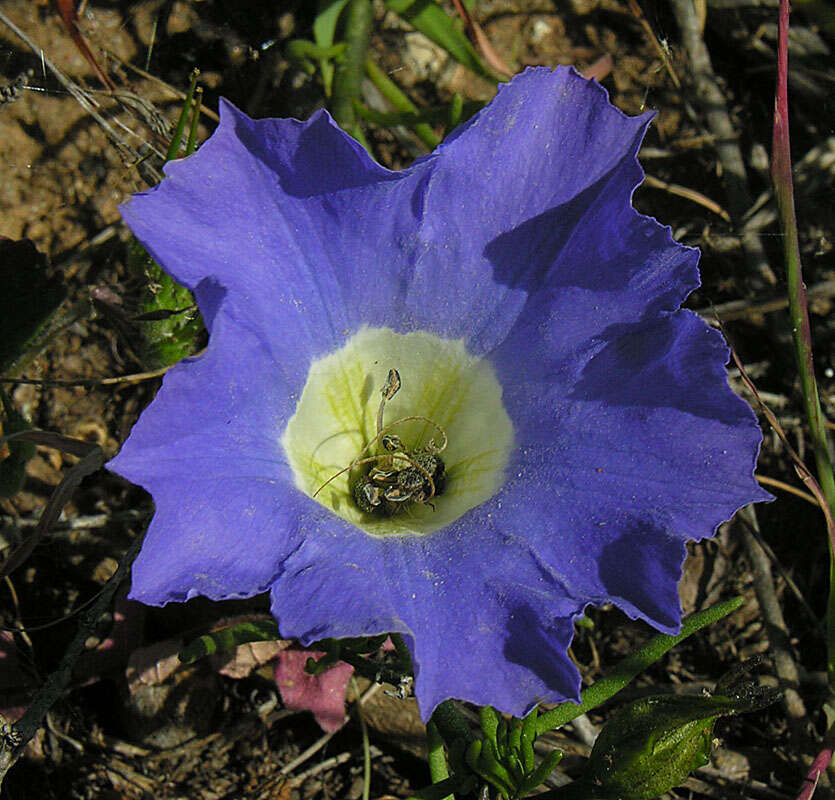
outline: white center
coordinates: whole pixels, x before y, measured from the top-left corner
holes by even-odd
[[[502,485],[513,442],[513,426],[502,404],[502,389],[489,362],[469,355],[462,341],[446,340],[425,332],[399,334],[387,328],[365,328],[349,339],[343,348],[312,363],[295,415],[289,420],[282,442],[298,488],[311,497],[332,477],[361,457],[382,452],[377,443],[361,456],[362,451],[377,433],[377,418],[382,389],[390,368],[399,371],[402,387],[385,406],[384,427],[406,416],[426,417],[444,430],[449,443],[441,455],[446,467],[446,485],[442,494],[432,500],[434,509],[427,504],[411,503],[395,516],[383,517],[362,512],[355,504],[351,489],[354,481],[375,464],[360,465],[338,476],[317,493],[315,500],[371,535],[425,534],[444,527],[494,494]],[[443,439],[438,430],[427,422],[409,421],[391,428],[409,453]]]

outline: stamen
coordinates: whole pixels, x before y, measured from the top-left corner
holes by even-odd
[[[383,417],[385,404],[394,397],[401,387],[401,381],[399,373],[396,369],[390,369],[387,376],[386,382],[381,390],[382,397],[378,411],[377,420],[377,434],[379,438],[383,425]]]

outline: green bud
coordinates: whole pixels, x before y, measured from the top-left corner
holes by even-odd
[[[780,695],[779,690],[757,686],[752,681],[742,681],[742,674],[750,669],[750,665],[735,669],[716,685],[724,694],[709,696],[656,696],[640,699],[618,710],[609,721],[597,739],[582,780],[590,788],[590,796],[623,800],[650,800],[683,783],[693,770],[709,762],[714,724],[719,717],[757,710],[774,702]]]
[[[590,757],[584,781],[592,785],[594,796],[620,798],[627,800],[651,800],[684,782],[692,770],[707,763],[709,759],[714,723],[720,715],[713,697],[655,696],[638,700],[618,710],[599,735]]]
[[[154,369],[172,365],[197,351],[205,339],[205,329],[193,296],[189,290],[179,285],[163,271],[137,240],[130,238],[127,247],[127,269],[132,277],[140,279],[144,284],[139,301],[139,313],[134,319],[139,334],[137,351],[145,366]]]

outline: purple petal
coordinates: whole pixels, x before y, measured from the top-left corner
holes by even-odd
[[[436,705],[448,697],[459,697],[521,716],[536,699],[556,701],[578,697],[580,678],[566,651],[573,634],[573,620],[584,605],[569,597],[549,569],[537,560],[525,541],[506,535],[503,518],[492,513],[487,503],[448,528],[426,537],[372,538],[337,519],[325,537],[309,537],[288,560],[272,591],[272,609],[283,635],[299,638],[304,642],[393,631],[404,634],[412,650],[416,668],[416,692],[423,719],[428,719]],[[339,612],[335,614],[333,592],[337,588]]]
[[[219,319],[210,344],[203,357],[185,361],[167,373],[153,403],[144,411],[119,454],[107,466],[150,491],[157,509],[132,572],[132,598],[154,604],[187,599],[200,594],[216,599],[249,596],[267,589],[298,536],[300,503],[310,502],[295,490],[279,436],[297,400],[288,386],[288,370],[274,363],[255,334],[225,316]]]
[[[151,604],[203,594],[215,598],[250,595],[268,588],[282,635],[304,641],[400,631],[412,647],[422,716],[450,695],[520,715],[535,701],[577,698],[580,678],[567,655],[574,620],[587,603],[610,602],[666,631],[676,631],[680,617],[676,589],[686,539],[704,538],[744,503],[768,498],[751,478],[760,438],[753,414],[727,387],[722,340],[678,305],[698,283],[697,252],[673,243],[669,230],[633,211],[629,198],[643,175],[634,157],[650,117],[628,118],[608,103],[604,90],[569,70],[535,69],[514,78],[484,111],[409,169],[395,174],[377,165],[322,112],[306,123],[289,120],[253,121],[226,104],[219,129],[194,157],[172,164],[161,186],[130,201],[123,213],[134,232],[163,266],[194,291],[212,333],[207,354],[173,369],[111,467],[152,491],[158,509],[134,571],[133,596]],[[505,485],[494,497],[428,536],[371,537],[296,490],[280,440],[315,359],[337,350],[363,326],[425,331],[464,342],[495,365],[517,440]]]
[[[340,340],[363,325],[388,326],[398,331],[427,330],[450,338],[465,338],[475,354],[498,345],[519,315],[532,282],[539,281],[589,205],[625,167],[640,174],[633,157],[650,116],[628,118],[605,101],[605,91],[570,70],[531,69],[501,90],[496,100],[435,153],[398,174],[379,167],[322,112],[306,123],[289,120],[251,120],[226,103],[218,130],[194,156],[166,167],[168,178],[152,191],[137,195],[123,208],[123,216],[150,253],[178,280],[192,288],[209,277],[229,292],[222,307],[261,332],[280,325],[283,336],[268,343],[277,362],[314,357],[332,351]],[[515,245],[512,232],[541,213],[548,216],[528,245],[538,251],[530,254]],[[536,244],[547,229],[548,243]]]
[[[679,629],[680,611],[676,589],[687,540],[708,537],[742,505],[771,498],[751,479],[762,434],[749,407],[730,390],[723,365],[728,355],[720,336],[692,314],[682,311],[651,324],[614,325],[590,347],[552,372],[507,376],[505,402],[515,425],[519,444],[508,484],[494,502],[501,502],[509,527],[520,531],[545,563],[552,565],[572,596],[583,602],[615,602],[632,617],[641,617],[668,633]],[[516,368],[510,355],[502,366],[511,374]]]

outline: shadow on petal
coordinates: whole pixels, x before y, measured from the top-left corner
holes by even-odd
[[[606,264],[590,258],[581,249],[575,258],[563,252],[566,247],[572,248],[571,238],[584,224],[584,218],[608,195],[613,194],[610,184],[618,179],[618,189],[641,180],[637,166],[624,170],[624,164],[620,164],[593,184],[577,194],[570,200],[533,217],[509,231],[498,236],[485,246],[484,255],[494,265],[494,277],[497,282],[513,289],[522,289],[529,293],[540,290],[547,275],[557,285],[576,286],[587,289],[613,291],[621,289],[626,286],[631,276],[630,271],[624,269],[622,259],[615,259]],[[620,204],[628,204],[628,195],[623,190],[614,192]],[[617,244],[627,232],[626,225],[619,225]],[[559,261],[568,268],[553,270],[558,274],[548,275]],[[587,268],[577,269],[577,261],[588,262]],[[607,232],[597,230],[595,236],[606,236]],[[628,184],[622,176],[631,174]],[[610,205],[613,198],[607,198],[606,206]]]
[[[322,111],[313,115],[307,122],[283,119],[251,120],[228,103],[223,103],[223,110],[232,116],[234,133],[252,154],[277,175],[283,192],[297,198],[320,197],[336,191],[363,186],[384,178],[397,179],[396,173],[392,173],[374,162],[357,142],[339,129],[326,112]]]
[[[631,530],[603,547],[599,560],[600,580],[611,599],[631,617],[640,616],[650,620],[652,624],[667,633],[678,632],[681,614],[677,586],[686,552],[684,543],[649,523],[635,521]]]
[[[569,395],[570,399],[600,401],[609,405],[654,408],[670,408],[731,426],[751,423],[751,409],[728,388],[724,365],[728,357],[722,337],[689,312],[681,311],[653,323],[645,322],[612,325],[599,336],[606,344],[586,365],[579,380]]]
[[[548,627],[542,615],[528,605],[515,606],[508,618],[504,655],[508,662],[520,665],[532,673],[546,686],[560,697],[579,701],[580,683],[579,673],[567,655],[574,633],[573,618],[555,618]]]
[[[211,332],[215,318],[223,303],[227,290],[213,277],[208,277],[200,281],[194,289],[194,294],[206,327],[209,332]]]

